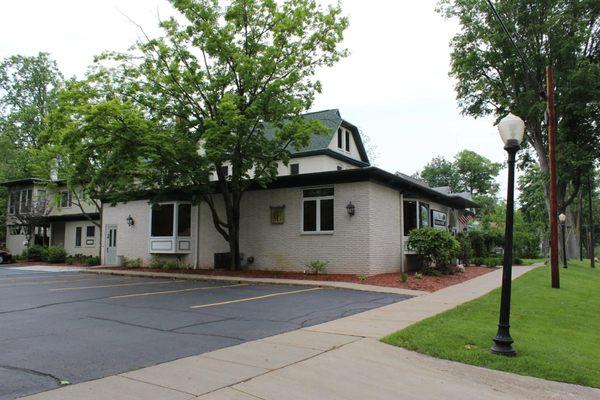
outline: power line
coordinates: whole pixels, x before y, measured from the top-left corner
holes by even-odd
[[[487,4],[488,3],[494,15],[500,24],[504,32],[510,41],[512,45],[517,53],[519,57],[525,66],[527,71],[526,71],[530,79],[537,84],[534,73],[532,69],[507,28],[502,19],[491,0],[487,0]],[[546,99],[546,95],[544,90],[540,90],[540,94],[542,98]]]

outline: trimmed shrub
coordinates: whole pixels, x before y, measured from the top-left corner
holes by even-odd
[[[467,237],[474,257],[487,257],[491,255],[492,251],[495,247],[503,245],[503,235],[496,230],[490,229],[479,229],[477,230],[469,230],[467,233]]]
[[[310,260],[305,262],[305,267],[307,267],[307,270],[305,270],[305,273],[312,274],[321,274],[326,273],[328,263],[327,261],[317,260]]]
[[[67,257],[67,253],[65,249],[61,246],[49,246],[47,250],[47,260],[52,263],[63,263],[65,262]]]
[[[175,261],[167,261],[162,265],[162,269],[165,270],[174,270],[179,268],[178,263]]]
[[[88,266],[95,266],[100,265],[100,257],[96,256],[92,256],[88,257],[83,261],[82,259],[82,263]]]
[[[129,259],[124,257],[123,262],[123,266],[129,268],[139,268],[143,266],[143,261],[141,258]]]
[[[165,263],[166,262],[157,255],[155,253],[151,258],[150,265],[149,263],[150,268],[159,269],[163,269],[163,267]]]
[[[460,245],[456,238],[447,231],[430,227],[417,229],[410,231],[408,245],[419,257],[426,274],[446,273],[450,273],[449,265],[458,255],[460,251]],[[430,271],[435,270],[436,272]]]
[[[32,246],[28,248],[26,252],[26,256],[28,260],[37,261],[46,261],[48,257],[48,250],[44,247],[40,245],[32,245]]]

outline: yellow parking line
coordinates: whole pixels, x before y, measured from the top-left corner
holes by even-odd
[[[88,278],[84,279],[65,280],[45,281],[23,282],[21,281],[8,284],[0,284],[0,288],[7,287],[25,286],[30,285],[46,285],[59,283],[82,282],[97,281],[97,278]]]
[[[241,302],[251,301],[256,300],[278,296],[287,295],[318,290],[323,289],[320,287],[316,287],[314,288],[304,289],[285,292],[282,292],[264,295],[248,298],[227,301],[214,303],[206,304],[192,306],[189,308],[196,309],[210,307],[223,305]]]
[[[189,288],[185,289],[162,291],[152,292],[140,293],[124,295],[110,297],[109,299],[115,299],[135,297],[142,296],[147,296],[168,294],[193,291],[213,289],[235,287],[246,286],[250,284],[236,284],[234,285],[216,286],[212,286]]]
[[[50,291],[63,291],[76,290],[93,289],[97,288],[120,287],[127,286],[146,285],[159,284],[178,283],[185,282],[183,281],[177,281],[172,281],[148,282],[125,283],[125,284],[104,285],[100,285],[83,287],[73,287],[63,288],[47,289]]]

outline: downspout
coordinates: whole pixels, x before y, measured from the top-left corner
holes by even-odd
[[[404,239],[404,219],[403,194],[404,193],[400,192],[400,246],[400,265],[401,273],[405,273],[405,260]]]
[[[196,207],[196,218],[196,244],[194,254],[194,268],[197,269],[199,268],[199,258],[200,236],[200,209],[201,203],[198,203]]]

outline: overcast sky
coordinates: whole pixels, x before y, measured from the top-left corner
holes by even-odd
[[[381,0],[343,0],[343,7],[350,20],[350,26],[346,34],[345,45],[352,54],[332,68],[318,73],[323,85],[323,93],[317,97],[313,110],[339,108],[343,118],[360,127],[376,147],[375,165],[391,172],[400,171],[409,175],[420,169],[434,156],[441,155],[450,159],[463,148],[473,150],[497,162],[505,160],[501,142],[491,119],[475,119],[460,115],[453,88],[453,81],[448,77],[449,63],[449,41],[457,28],[455,22],[445,20],[435,12],[436,0],[401,1]],[[157,14],[164,18],[173,11],[166,0],[47,0],[4,1],[0,15],[0,58],[15,54],[33,55],[40,51],[48,52],[56,59],[65,76],[82,76],[95,55],[105,50],[124,50],[138,38],[139,31],[125,16],[129,17],[152,33],[157,33]]]

